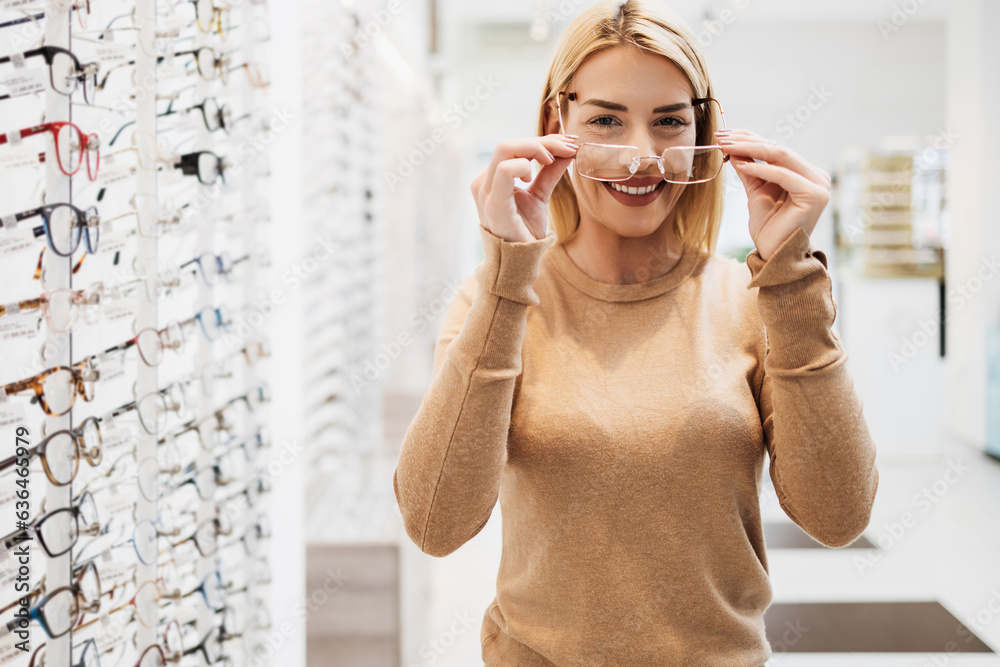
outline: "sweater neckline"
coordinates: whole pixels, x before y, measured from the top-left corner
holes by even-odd
[[[665,274],[641,283],[619,284],[601,282],[591,277],[575,264],[563,244],[559,243],[553,248],[552,257],[556,269],[567,281],[582,292],[599,300],[617,302],[626,302],[643,300],[660,296],[676,288],[692,274],[705,253],[696,248],[686,245],[682,247],[681,256],[676,265]]]

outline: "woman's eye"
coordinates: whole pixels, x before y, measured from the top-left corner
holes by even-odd
[[[615,121],[614,117],[608,116],[602,116],[596,118],[589,122],[589,124],[594,125],[608,127],[612,125]],[[602,122],[607,121],[609,122]]]
[[[667,121],[661,124],[671,127],[682,127],[688,124],[681,119],[676,117],[667,117],[660,120],[663,121]]]

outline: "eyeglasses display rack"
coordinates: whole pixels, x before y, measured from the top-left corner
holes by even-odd
[[[270,456],[267,321],[252,314],[271,281],[264,242],[272,214],[263,195],[270,173],[267,145],[278,127],[268,100],[268,8],[262,0],[1,0],[0,10],[0,458],[0,665],[57,666],[270,665],[270,483],[266,464]]]

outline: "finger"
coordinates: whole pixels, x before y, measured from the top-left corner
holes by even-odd
[[[490,189],[495,181],[496,170],[501,163],[512,158],[526,158],[538,160],[542,164],[548,164],[547,158],[549,154],[556,156],[567,156],[575,153],[576,149],[571,146],[574,140],[564,135],[555,134],[532,138],[503,141],[498,144],[486,173],[485,182]]]
[[[752,191],[753,187],[762,180],[754,176],[737,167],[737,165],[747,162],[753,163],[752,158],[744,158],[734,155],[730,156],[730,163],[733,167],[748,193]]]
[[[723,147],[724,152],[747,156],[785,167],[797,172],[819,185],[829,186],[832,181],[827,173],[804,159],[796,152],[772,140],[764,138],[751,132],[739,130],[733,130],[720,136],[717,143]]]
[[[534,181],[527,189],[536,196],[547,202],[551,195],[556,185],[573,159],[566,157],[560,157],[555,159],[552,164],[544,166],[535,177]]]
[[[491,207],[503,205],[512,196],[515,186],[515,179],[519,177],[525,182],[529,182],[532,176],[531,161],[523,157],[518,157],[502,161],[495,170],[493,183],[486,200],[487,206]]]
[[[480,171],[472,181],[470,188],[477,210],[480,221],[485,223],[484,213],[482,203],[484,199],[484,194],[482,191],[483,185],[485,181],[486,170],[485,168]]]
[[[826,188],[813,182],[797,172],[778,165],[741,161],[734,166],[738,171],[749,177],[754,177],[775,183],[784,189],[793,200],[808,200],[824,198],[828,199],[829,195]]]

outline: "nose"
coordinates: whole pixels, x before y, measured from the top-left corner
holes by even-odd
[[[630,131],[624,144],[635,146],[637,147],[641,156],[659,156],[661,151],[657,149],[654,138],[643,128],[637,127]]]

